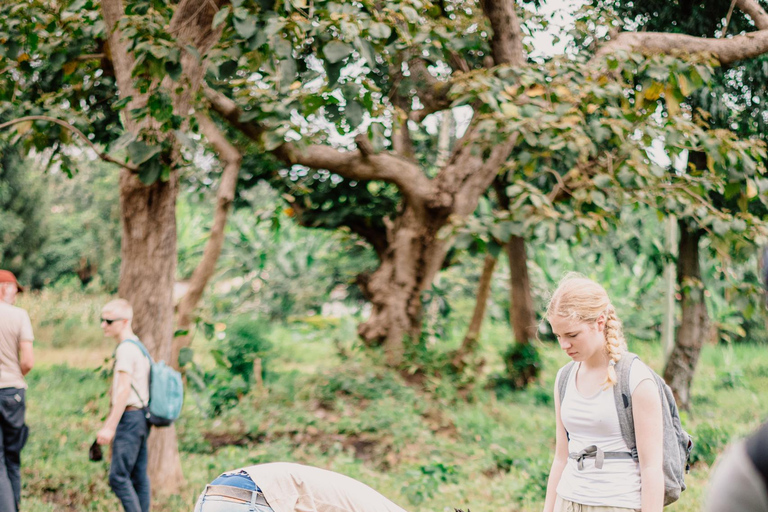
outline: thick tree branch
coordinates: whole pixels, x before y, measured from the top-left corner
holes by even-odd
[[[525,64],[525,56],[522,43],[523,37],[519,20],[515,11],[515,2],[511,0],[480,0],[483,10],[491,25],[493,32],[491,43],[492,55],[496,65],[508,64],[514,66],[521,66]]]
[[[42,121],[54,123],[59,125],[74,133],[86,142],[97,155],[103,160],[123,167],[133,172],[138,172],[138,169],[135,165],[118,160],[99,150],[96,145],[92,142],[78,129],[65,121],[56,118],[45,116],[27,116],[0,124],[0,130],[4,129],[10,126],[21,123],[30,121]]]
[[[768,30],[768,14],[756,0],[736,0],[736,5],[742,12],[750,17],[754,21],[755,25],[758,30]]]
[[[673,51],[689,53],[711,53],[724,65],[742,60],[756,57],[768,52],[768,30],[760,30],[725,39],[703,38],[679,34],[652,32],[625,32],[621,33],[598,50],[596,57],[603,56],[620,50],[629,51],[639,51],[645,53],[669,53]]]
[[[272,152],[277,157],[288,165],[302,165],[316,169],[325,169],[350,180],[380,180],[395,184],[405,196],[414,201],[420,202],[433,190],[430,181],[415,164],[401,157],[385,153],[365,155],[362,151],[344,151],[324,145],[312,145],[301,147],[291,143],[284,143]],[[240,121],[241,113],[235,102],[224,95],[208,87],[204,87],[204,92],[213,110],[217,112],[231,125],[253,140],[259,141],[266,128],[257,124]]]
[[[192,321],[192,313],[201,297],[206,286],[213,274],[223,245],[226,224],[229,211],[234,198],[238,175],[241,167],[242,157],[240,151],[229,142],[210,118],[198,113],[196,117],[201,131],[219,155],[219,159],[224,165],[217,193],[216,204],[214,218],[201,260],[195,269],[189,284],[189,289],[180,301],[177,312],[177,329],[183,331],[189,331]],[[176,338],[174,342],[173,361],[177,360],[180,348],[190,345],[191,337],[188,333]]]

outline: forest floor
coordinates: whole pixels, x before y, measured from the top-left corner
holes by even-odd
[[[418,390],[379,364],[379,355],[361,347],[355,336],[355,318],[273,325],[268,336],[272,343],[265,382],[216,415],[211,414],[210,391],[188,391],[184,411],[176,425],[185,479],[181,495],[154,497],[154,511],[190,511],[203,486],[225,470],[270,461],[293,461],[334,470],[361,480],[411,512],[452,511],[454,507],[475,512],[540,511],[554,445],[553,382],[557,369],[569,359],[554,344],[538,343],[544,363],[539,382],[522,392],[496,392],[483,386],[491,372],[500,370],[499,349],[510,335],[504,326],[488,324],[480,344],[487,362],[471,392],[459,393],[451,380],[433,375]],[[102,297],[66,296],[48,308],[52,296],[23,299],[35,323],[37,365],[29,377],[28,404],[29,442],[23,453],[23,510],[30,512],[55,511],[113,511],[121,509],[107,484],[108,462],[89,463],[86,452],[107,412],[109,383],[102,370],[115,345],[102,337],[97,322]],[[746,434],[768,416],[768,345],[705,346],[694,381],[692,411],[682,414],[683,426],[695,436],[694,465],[686,480],[689,486],[679,502],[664,509],[673,512],[692,512],[701,510],[712,463],[730,441]],[[633,343],[629,346],[656,370],[661,371],[661,350],[658,343]],[[196,362],[203,367],[211,362],[211,342],[195,340]]]

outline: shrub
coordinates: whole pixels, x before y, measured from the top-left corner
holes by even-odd
[[[717,456],[728,443],[730,440],[730,436],[724,428],[707,423],[704,423],[697,426],[692,434],[694,443],[690,458],[691,465],[701,462],[709,466],[713,464]]]
[[[255,383],[266,376],[268,355],[271,345],[266,336],[268,329],[263,320],[246,316],[239,316],[232,320],[222,333],[216,334],[215,329],[208,329],[210,335],[221,337],[217,347],[210,351],[215,363],[212,369],[204,370],[192,361],[192,351],[187,349],[180,354],[179,363],[187,368],[186,373],[190,384],[205,396],[208,413],[216,416],[226,408],[235,406],[244,395],[248,394]],[[254,375],[255,368],[260,368],[260,375]],[[261,365],[254,365],[258,359]]]

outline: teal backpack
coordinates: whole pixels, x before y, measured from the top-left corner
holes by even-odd
[[[151,424],[158,427],[169,426],[179,417],[183,402],[183,386],[181,373],[166,365],[164,361],[154,362],[145,346],[139,340],[130,338],[123,341],[131,342],[139,347],[145,356],[149,359],[150,365],[149,390],[149,403],[144,406],[147,421]],[[138,393],[132,383],[133,392]]]

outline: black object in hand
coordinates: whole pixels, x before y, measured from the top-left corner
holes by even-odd
[[[88,452],[89,460],[97,462],[102,460],[103,456],[101,447],[96,440],[90,447]]]

